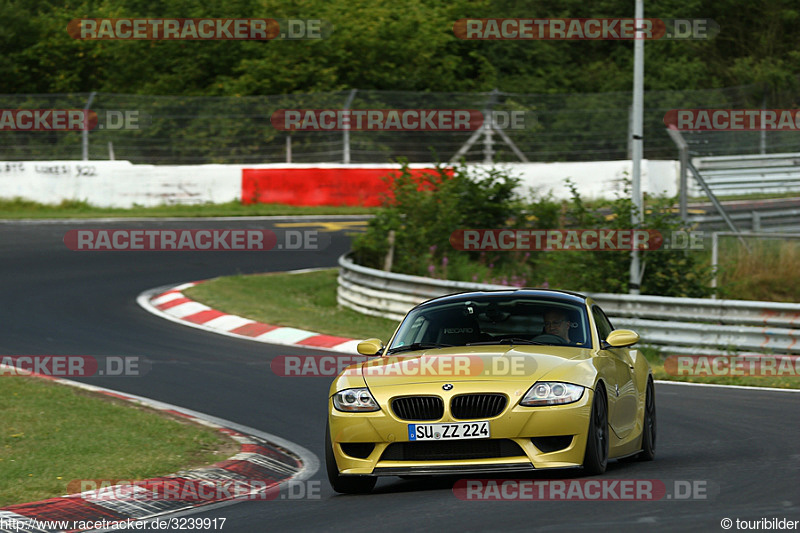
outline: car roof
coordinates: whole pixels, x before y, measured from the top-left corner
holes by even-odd
[[[476,300],[488,300],[497,297],[527,297],[545,299],[555,302],[578,304],[585,304],[588,296],[573,292],[560,290],[546,289],[539,289],[517,288],[519,289],[476,291],[463,292],[439,297],[428,300],[415,307],[415,309],[423,308],[432,305],[443,303],[453,303],[461,301]]]

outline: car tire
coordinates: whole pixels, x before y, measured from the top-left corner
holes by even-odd
[[[325,453],[326,467],[328,479],[334,491],[345,494],[363,494],[371,492],[375,485],[377,480],[375,477],[358,475],[340,475],[333,452],[333,445],[331,437],[329,424],[326,424],[325,449]]]
[[[644,420],[642,431],[642,451],[636,455],[636,459],[640,461],[651,461],[654,459],[656,446],[656,411],[654,387],[653,380],[649,377],[646,392]]]
[[[583,465],[585,473],[589,475],[596,475],[603,474],[606,470],[608,461],[609,441],[608,418],[607,401],[604,387],[600,384],[598,384],[593,400]]]

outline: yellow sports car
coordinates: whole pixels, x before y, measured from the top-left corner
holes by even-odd
[[[633,457],[652,461],[655,452],[656,414],[653,380],[649,364],[639,351],[627,348],[640,340],[635,331],[614,329],[605,314],[590,297],[563,291],[523,289],[455,294],[430,300],[410,310],[385,348],[377,338],[361,342],[357,349],[362,355],[379,356],[348,368],[338,375],[330,389],[325,448],[327,473],[334,491],[345,493],[370,492],[379,476],[504,473],[548,468],[581,467],[590,475],[604,473],[609,458]]]

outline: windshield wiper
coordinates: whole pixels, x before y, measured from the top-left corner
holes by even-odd
[[[396,353],[401,352],[418,350],[423,349],[428,349],[441,348],[452,347],[453,345],[437,343],[425,342],[420,342],[407,345],[395,347],[387,351],[387,355]]]
[[[540,345],[545,345],[544,343],[528,339],[509,337],[508,337],[497,340],[481,342],[469,343],[468,342],[467,346],[487,345],[508,344],[512,345],[515,344]]]

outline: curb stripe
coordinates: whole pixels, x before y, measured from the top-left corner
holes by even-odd
[[[143,405],[211,427],[240,443],[239,452],[226,460],[210,465],[137,482],[142,485],[130,492],[130,485],[103,486],[99,494],[93,490],[36,502],[11,505],[0,509],[0,521],[16,520],[19,527],[12,531],[44,531],[33,526],[33,519],[41,521],[112,521],[146,520],[169,513],[188,512],[199,506],[207,509],[248,499],[275,489],[278,485],[291,479],[307,479],[318,467],[318,460],[306,450],[288,441],[219,419],[153,400],[60,378],[31,373],[29,375]],[[179,499],[162,499],[112,498],[113,494],[148,494],[147,488],[170,483],[178,487],[193,487],[184,484],[187,480],[208,481],[241,481],[248,493],[219,491],[206,498],[188,501]],[[250,431],[253,435],[220,425],[224,423]],[[292,456],[289,450],[292,446],[299,449],[298,455]],[[273,443],[254,434],[260,434],[278,443]]]
[[[188,287],[192,287],[205,281],[198,281],[182,284],[162,291],[151,290],[141,294],[136,300],[144,309],[176,322],[239,338],[243,338],[268,343],[334,351],[342,353],[355,354],[358,340],[318,333],[290,327],[267,324],[213,309],[185,296],[181,291]]]
[[[297,342],[297,344],[301,345],[323,347],[331,348],[338,345],[351,341],[351,339],[340,337],[320,334]]]
[[[187,303],[194,301],[182,296],[182,292],[177,294],[181,295],[176,298],[172,298],[163,303],[156,306],[161,310],[165,310]]]
[[[167,313],[177,318],[184,319],[184,317],[210,309],[210,308],[198,302],[189,300],[189,301],[176,306],[167,311]]]
[[[256,322],[253,322],[244,326],[230,330],[231,333],[254,338],[279,327]]]
[[[252,320],[247,319],[234,315],[223,315],[205,323],[205,326],[214,329],[218,329],[230,332],[248,324],[255,324]]]
[[[224,316],[224,313],[213,309],[202,311],[194,314],[183,317],[183,319],[194,323],[203,324],[208,322],[214,319]]]
[[[179,298],[184,297],[180,291],[169,291],[152,300],[153,305],[157,306]]]

